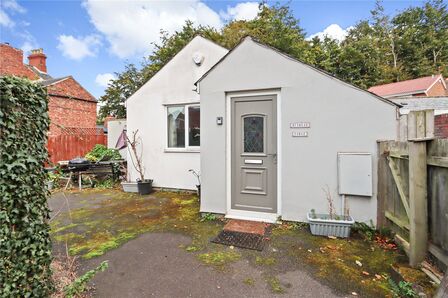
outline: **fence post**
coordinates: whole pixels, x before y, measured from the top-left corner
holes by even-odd
[[[387,181],[386,172],[386,165],[383,154],[386,146],[386,142],[382,141],[377,141],[378,150],[378,163],[377,174],[378,172],[377,179],[378,179],[377,184],[378,185],[377,190],[377,228],[381,228],[385,227],[387,222],[385,217],[386,191],[386,185]]]
[[[413,119],[408,125],[412,132],[408,133],[409,141],[409,202],[410,212],[409,216],[410,224],[410,244],[409,261],[411,266],[415,267],[422,262],[425,258],[427,250],[428,237],[427,184],[427,142],[432,136],[427,133],[431,131],[427,128],[426,111],[419,111],[417,112],[411,112],[409,116],[409,120]]]

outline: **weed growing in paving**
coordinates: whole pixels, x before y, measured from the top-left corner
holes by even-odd
[[[268,285],[269,285],[272,292],[277,294],[281,294],[285,292],[285,290],[282,286],[278,278],[274,277],[270,277],[272,278],[268,278],[267,281]]]
[[[241,254],[235,251],[231,250],[227,251],[218,251],[200,254],[198,255],[198,259],[202,262],[208,265],[212,265],[217,268],[220,269],[224,269],[225,265],[229,263],[238,261],[241,257]]]

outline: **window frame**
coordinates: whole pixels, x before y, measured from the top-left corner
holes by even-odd
[[[190,146],[189,131],[189,107],[199,107],[199,114],[200,112],[200,103],[181,103],[179,104],[170,104],[165,106],[165,152],[200,152],[200,146]],[[184,107],[184,115],[185,119],[184,123],[185,127],[184,131],[185,145],[184,147],[169,147],[169,139],[168,132],[169,134],[168,125],[168,109],[172,107]]]

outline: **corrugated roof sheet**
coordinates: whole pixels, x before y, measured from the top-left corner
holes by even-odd
[[[402,108],[400,108],[400,114],[407,114],[411,111],[417,111],[422,110],[435,109],[435,115],[448,113],[448,97],[404,97],[400,98],[396,98],[390,99],[397,103],[402,105]]]

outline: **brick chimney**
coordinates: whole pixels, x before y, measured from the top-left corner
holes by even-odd
[[[47,73],[46,60],[47,56],[43,53],[43,49],[41,48],[39,49],[37,49],[31,50],[31,54],[28,56],[29,64],[30,65],[35,67],[42,72]]]

